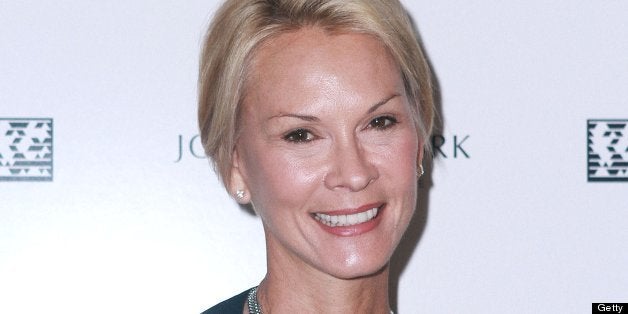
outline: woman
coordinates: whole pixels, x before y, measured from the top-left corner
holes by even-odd
[[[267,274],[259,285],[213,307],[207,313],[389,313],[388,287],[389,261],[411,219],[416,204],[417,180],[423,171],[421,161],[432,125],[433,108],[429,70],[404,10],[396,0],[264,0],[254,1],[234,0],[223,3],[210,26],[201,59],[199,86],[199,121],[203,145],[227,190],[241,204],[250,204],[262,222],[266,238]]]

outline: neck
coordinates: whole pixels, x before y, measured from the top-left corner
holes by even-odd
[[[271,254],[269,249],[267,274],[258,289],[257,296],[262,309],[265,314],[276,313],[350,313],[389,314],[388,284],[389,270],[387,265],[376,273],[363,277],[348,279],[337,278],[312,267],[299,260],[283,259]]]

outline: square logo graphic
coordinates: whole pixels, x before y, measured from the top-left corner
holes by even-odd
[[[0,118],[0,181],[53,181],[53,120],[50,118]]]
[[[591,119],[587,121],[588,135],[588,151],[587,155],[588,173],[588,182],[628,182],[628,119]]]

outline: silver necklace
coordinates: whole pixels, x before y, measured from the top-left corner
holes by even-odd
[[[263,314],[261,308],[260,304],[258,303],[257,296],[257,286],[250,289],[248,295],[247,299],[247,303],[249,311],[250,314]],[[390,314],[396,314],[391,310],[390,310]]]
[[[254,287],[249,291],[247,299],[249,312],[251,314],[262,314],[261,307],[258,302],[257,297],[257,290],[258,286]]]

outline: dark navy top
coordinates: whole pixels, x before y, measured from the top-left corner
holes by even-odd
[[[233,297],[218,304],[203,312],[202,314],[242,314],[243,312],[244,306],[248,296],[249,290],[247,290]]]

